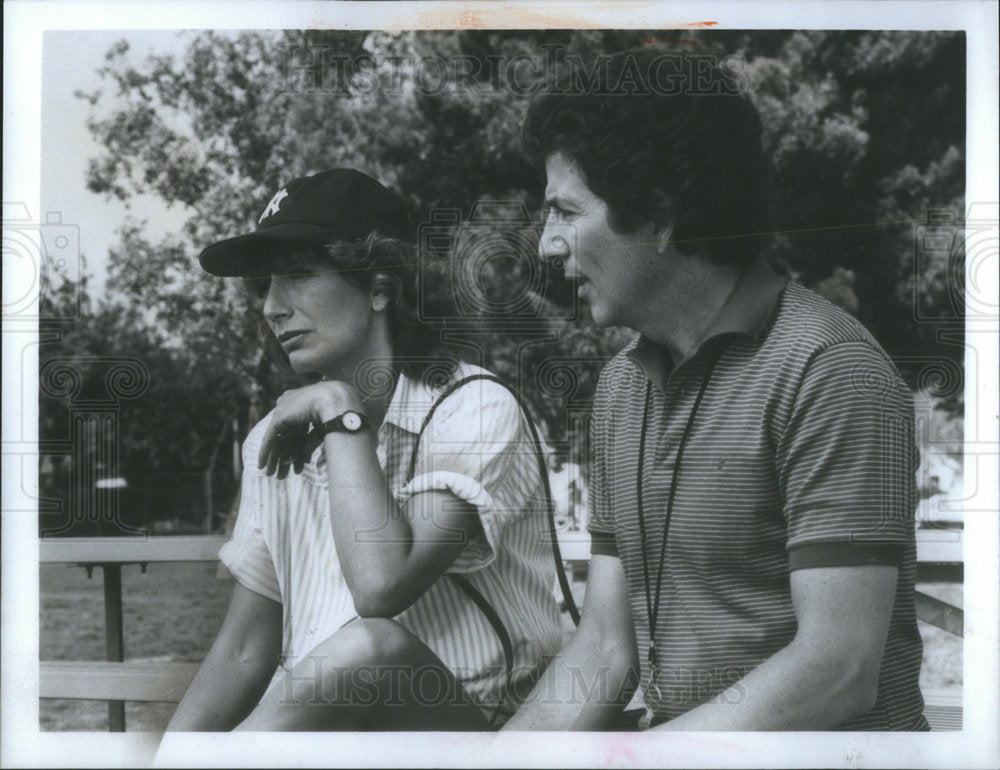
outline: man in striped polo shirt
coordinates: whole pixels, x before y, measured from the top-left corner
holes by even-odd
[[[765,227],[765,169],[759,116],[728,73],[695,60],[646,50],[614,55],[600,64],[587,95],[560,86],[534,101],[523,129],[527,151],[546,164],[548,217],[539,247],[542,259],[562,261],[598,324],[627,326],[640,333],[602,372],[594,404],[590,481],[592,557],[582,623],[507,729],[608,729],[620,724],[622,708],[639,685],[647,708],[642,726],[681,730],[926,730],[918,681],[922,650],[913,607],[915,475],[912,396],[884,351],[855,319],[805,288],[773,273],[759,252]]]

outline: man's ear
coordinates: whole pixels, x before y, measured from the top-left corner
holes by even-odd
[[[660,190],[654,190],[656,216],[653,223],[657,237],[657,253],[664,254],[670,242],[674,231],[674,218],[672,214],[672,199]]]
[[[657,233],[657,252],[661,255],[665,253],[673,235],[674,227],[672,220],[668,220],[663,224],[658,226]]]

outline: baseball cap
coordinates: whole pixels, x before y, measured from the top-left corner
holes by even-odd
[[[274,246],[284,240],[301,240],[322,243],[340,239],[366,238],[373,230],[405,240],[412,240],[411,229],[403,200],[372,177],[354,169],[336,168],[292,180],[277,191],[260,214],[256,231],[217,242],[204,249],[199,256],[200,265],[208,272],[220,276],[245,276],[268,272],[266,261],[275,252]]]

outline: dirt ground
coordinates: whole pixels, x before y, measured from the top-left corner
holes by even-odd
[[[204,563],[151,564],[144,575],[136,565],[125,566],[122,577],[123,589],[125,652],[127,660],[162,661],[200,661],[211,644],[221,624],[231,594],[231,581],[217,579],[215,565]],[[102,575],[98,568],[89,580],[83,567],[44,564],[40,571],[40,659],[45,660],[102,660],[105,656]],[[921,623],[924,651],[921,688],[961,693],[962,681],[962,639]],[[105,702],[46,699],[40,703],[40,728],[53,731],[106,731],[108,712]],[[163,731],[173,711],[174,704],[127,703],[126,708],[127,731]],[[962,584],[934,583],[917,586],[921,591],[962,607]],[[583,583],[575,583],[572,588],[578,603],[582,603]],[[567,635],[572,632],[572,623],[564,613],[564,624]]]

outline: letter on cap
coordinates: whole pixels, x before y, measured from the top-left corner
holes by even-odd
[[[285,188],[280,189],[270,201],[259,219],[257,224],[261,224],[265,218],[279,211],[281,201],[289,195]]]

